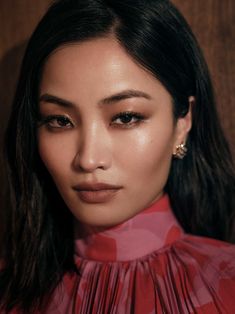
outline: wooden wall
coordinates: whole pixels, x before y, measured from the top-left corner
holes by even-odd
[[[173,0],[172,1],[180,10],[186,18],[193,30],[202,48],[208,64],[214,85],[216,95],[219,114],[221,118],[224,129],[230,144],[233,155],[235,158],[235,73],[235,0]]]
[[[218,104],[218,110],[227,136],[235,156],[235,88],[234,84],[235,80],[235,0],[174,0],[173,1],[185,16],[197,37],[202,47],[209,65],[215,87]],[[0,0],[0,107],[0,147],[2,147],[3,135],[7,120],[17,78],[20,63],[25,47],[25,45],[32,31],[52,0]],[[4,166],[2,160],[2,155],[0,155],[0,208],[6,208],[6,201],[8,193],[6,187],[6,181],[4,173]]]
[[[2,151],[3,143],[3,136],[9,115],[10,107],[14,92],[20,65],[27,41],[32,31],[50,3],[50,0],[0,0],[0,187],[0,239],[1,241],[4,223],[2,215],[3,211],[7,211],[8,205],[8,198],[9,194],[7,186],[7,181],[5,173],[5,167],[3,161]]]

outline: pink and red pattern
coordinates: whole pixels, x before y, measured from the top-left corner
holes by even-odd
[[[65,275],[62,285],[56,291],[53,302],[50,307],[45,313],[66,313],[123,314],[128,313],[143,314],[166,313],[173,314],[204,313],[208,314],[223,313],[235,313],[235,246],[216,240],[185,234],[175,218],[170,207],[168,198],[166,195],[142,212],[123,224],[100,233],[89,234],[80,238],[78,233],[75,245],[76,249],[75,260],[80,275]]]
[[[86,234],[86,230],[81,235],[77,232],[75,243],[75,260],[79,274],[66,274],[54,294],[53,299],[48,309],[42,313],[48,314],[70,314],[74,313],[87,314],[127,314],[131,313],[140,314],[190,314],[195,313],[200,314],[235,313],[235,246],[221,241],[185,234],[173,214],[166,195],[145,210],[126,222],[118,226],[99,233],[92,233]]]

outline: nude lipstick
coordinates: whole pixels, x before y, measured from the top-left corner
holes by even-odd
[[[92,203],[90,204],[100,203],[104,203],[110,201],[117,194],[120,189],[122,189],[122,186],[112,185],[104,183],[88,183],[84,182],[77,185],[72,188],[77,192],[80,199],[82,201],[86,203]]]

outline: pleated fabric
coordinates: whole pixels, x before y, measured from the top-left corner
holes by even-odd
[[[76,233],[75,248],[75,262],[77,266],[77,273],[66,274],[61,284],[56,290],[50,306],[44,313],[58,314],[62,313],[101,314],[123,314],[127,313],[144,314],[162,313],[173,314],[203,313],[207,314],[226,313],[235,314],[235,246],[224,242],[212,239],[185,234],[172,213],[168,198],[165,194],[161,199],[142,212],[121,225],[99,233]]]

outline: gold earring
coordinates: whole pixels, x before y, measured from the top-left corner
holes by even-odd
[[[176,146],[176,150],[175,153],[173,153],[174,158],[178,159],[182,159],[186,156],[187,152],[187,148],[185,144],[183,143],[181,144],[180,144]]]

